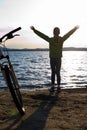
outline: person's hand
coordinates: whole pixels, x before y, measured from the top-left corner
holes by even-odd
[[[75,29],[79,29],[79,25],[77,25],[76,24]]]
[[[31,26],[30,29],[34,31],[35,30],[34,26]]]

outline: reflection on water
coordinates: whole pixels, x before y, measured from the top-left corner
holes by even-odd
[[[71,51],[69,52],[64,52],[64,55],[62,63],[62,75],[63,79],[62,81],[66,82],[68,87],[78,87],[76,86],[80,87],[87,84],[86,77],[87,79],[87,55],[86,57],[87,53],[86,55],[87,52],[79,51],[81,52],[75,51]]]
[[[49,57],[49,52],[47,51],[11,51],[10,54],[11,60],[17,75],[20,85],[24,87],[25,88],[39,88],[48,87],[50,83],[50,74],[51,76]],[[61,73],[61,87],[82,87],[86,85],[87,85],[87,56],[86,51],[64,51],[63,54],[62,62]],[[0,87],[4,87],[6,86],[0,71]]]

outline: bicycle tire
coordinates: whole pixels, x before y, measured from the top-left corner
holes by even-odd
[[[13,79],[14,75],[13,77],[12,73],[10,73],[10,71],[7,65],[5,65],[5,72],[6,76],[7,84],[9,88],[11,95],[16,106],[16,107],[21,115],[24,115],[25,111],[23,104],[22,97],[21,93],[19,89],[19,85],[16,86],[14,82],[14,77]]]

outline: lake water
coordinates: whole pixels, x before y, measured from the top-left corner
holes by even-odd
[[[49,53],[48,51],[9,51],[9,54],[15,71],[20,85],[22,89],[41,89],[50,87],[50,78],[51,72],[50,68]],[[61,70],[61,87],[66,88],[84,87],[87,86],[87,52],[85,51],[63,51],[62,65]],[[0,71],[0,88],[4,88],[7,87]]]

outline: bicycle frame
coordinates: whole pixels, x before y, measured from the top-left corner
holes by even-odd
[[[5,59],[7,59],[7,61],[1,63],[0,66],[2,73],[6,81],[5,71],[4,73],[4,68],[5,64],[7,64],[9,68],[10,72],[10,74],[11,72],[14,80],[13,81],[15,82],[16,86],[20,86],[18,85],[18,81],[15,74],[13,67],[11,63],[10,58],[8,54],[6,55],[3,55],[3,52],[0,48],[0,60]],[[1,46],[3,42],[5,43],[6,40],[10,39],[16,36],[20,36],[18,34],[14,35],[12,34],[15,32],[20,30],[21,28],[22,27],[17,27],[19,28],[15,29],[12,31],[6,34],[1,38],[0,37]],[[6,37],[5,41],[2,41],[2,40]],[[5,46],[4,44],[4,48],[7,48]],[[8,51],[6,52],[8,53]]]
[[[19,86],[18,81],[15,74],[13,67],[10,60],[9,56],[8,55],[5,57],[3,58],[8,60],[6,61],[8,62],[2,62],[4,63],[0,64],[1,71],[4,77],[5,81],[6,81],[5,71],[4,73],[5,69],[4,68],[5,66],[6,65],[7,65],[10,71],[9,71],[12,75],[14,77],[12,77],[14,80],[13,79],[15,86],[16,84],[16,88]]]

